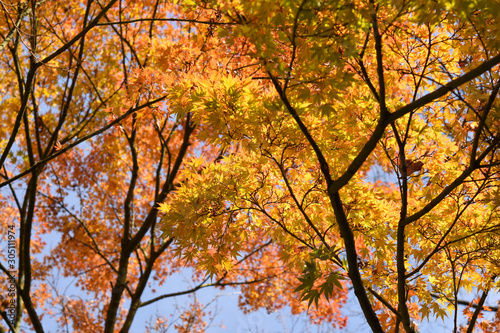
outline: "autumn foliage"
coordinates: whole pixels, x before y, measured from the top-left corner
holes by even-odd
[[[8,302],[1,302],[2,330],[46,332],[48,321],[60,331],[91,332],[129,332],[135,319],[151,305],[204,288],[239,287],[239,307],[246,313],[264,308],[270,313],[288,306],[293,314],[307,313],[310,323],[344,327],[350,313],[340,312],[351,290],[372,332],[417,332],[423,321],[449,318],[450,332],[499,331],[500,321],[495,303],[499,285],[500,233],[500,105],[498,101],[500,51],[498,5],[496,1],[310,1],[128,1],[124,0],[62,1],[0,1],[0,92],[0,208],[4,233],[0,265],[3,280],[15,281],[15,316],[9,319]],[[204,332],[210,312],[194,297],[174,324],[166,312],[143,331]],[[180,271],[193,271],[191,288],[163,292]],[[10,300],[8,285],[3,285],[4,299]],[[15,248],[15,261],[8,255]]]

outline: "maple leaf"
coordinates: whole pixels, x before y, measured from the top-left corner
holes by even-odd
[[[421,171],[424,164],[422,161],[407,159],[405,161],[405,167],[407,176],[409,176],[414,173],[417,172]],[[396,158],[396,163],[399,169],[402,170],[400,161],[398,156],[398,158]]]
[[[60,142],[61,141],[57,141],[55,145],[54,144],[54,149],[55,151],[59,151],[63,148]]]
[[[422,161],[416,161],[408,160],[410,161],[406,161],[406,172],[408,176],[415,172],[420,172],[424,164]]]

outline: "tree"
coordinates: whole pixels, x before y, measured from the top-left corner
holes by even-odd
[[[128,332],[135,317],[149,305],[177,295],[189,294],[206,287],[242,286],[247,294],[240,302],[257,307],[265,306],[254,292],[266,292],[269,300],[295,288],[288,282],[292,277],[273,261],[279,248],[265,238],[249,237],[239,249],[242,254],[228,271],[211,280],[200,271],[193,273],[192,288],[166,293],[162,287],[180,270],[202,266],[208,262],[178,257],[174,238],[162,238],[158,226],[158,204],[176,195],[174,190],[183,186],[183,173],[199,172],[200,155],[212,162],[221,160],[224,153],[219,147],[207,143],[206,129],[195,125],[192,114],[185,106],[196,79],[214,77],[234,55],[209,45],[219,17],[216,12],[196,7],[183,9],[179,5],[162,1],[29,1],[0,1],[1,66],[1,109],[0,204],[4,237],[1,268],[5,292],[0,313],[4,320],[0,330],[47,332],[47,316],[59,326],[58,331],[101,332]],[[159,317],[152,329],[174,328],[181,332],[203,331],[207,324],[203,321],[204,306],[195,299],[175,324]],[[317,313],[342,326],[338,306],[332,306]],[[295,312],[307,311],[296,296]],[[342,301],[345,295],[336,291],[335,296]],[[245,46],[235,42],[234,48]]]
[[[488,296],[498,291],[500,211],[499,173],[500,114],[498,101],[500,52],[498,3],[494,1],[259,1],[205,1],[202,6],[205,12],[216,11],[219,24],[211,33],[210,45],[229,57],[219,69],[168,92],[178,118],[189,113],[206,142],[224,151],[222,159],[195,161],[182,173],[176,193],[161,205],[163,237],[174,240],[179,255],[216,278],[234,270],[233,265],[245,252],[246,243],[267,236],[278,250],[277,258],[296,279],[288,281],[312,309],[322,310],[329,299],[343,296],[351,286],[372,332],[417,332],[421,319],[452,317],[454,332],[497,331],[500,327],[497,307],[486,307]],[[392,176],[389,181],[373,180],[376,169]],[[493,320],[480,319],[486,311],[494,311]],[[185,10],[198,6],[192,2]]]

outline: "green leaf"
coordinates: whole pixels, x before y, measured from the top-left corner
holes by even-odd
[[[334,112],[336,111],[331,103],[325,103],[327,104],[322,104],[319,108],[319,109],[321,112],[322,116],[328,117],[329,116]]]

